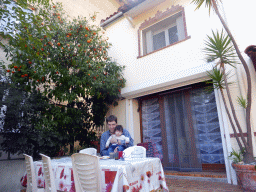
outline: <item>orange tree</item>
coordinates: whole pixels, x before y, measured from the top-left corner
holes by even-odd
[[[108,55],[108,49],[110,45],[104,38],[104,31],[97,26],[92,24],[95,19],[95,14],[89,18],[81,18],[71,19],[66,17],[60,4],[40,6],[39,13],[35,15],[24,12],[20,12],[18,15],[19,22],[14,33],[5,34],[5,38],[9,38],[9,44],[4,46],[9,59],[12,63],[5,68],[7,74],[14,85],[18,86],[27,92],[32,92],[36,91],[47,97],[53,105],[46,110],[43,115],[52,120],[50,129],[56,130],[64,136],[68,138],[68,142],[62,144],[70,144],[72,150],[74,146],[74,142],[78,140],[81,145],[88,143],[94,136],[94,132],[90,131],[92,127],[103,124],[105,115],[110,104],[115,104],[120,94],[120,89],[124,87],[125,81],[122,75],[123,67],[116,64]],[[49,127],[46,124],[42,127]]]

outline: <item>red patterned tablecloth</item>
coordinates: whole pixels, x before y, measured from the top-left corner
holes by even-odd
[[[136,159],[126,159],[125,161],[108,159],[109,160],[100,160],[100,164],[102,179],[102,191],[107,192],[122,192],[120,191],[129,192],[136,192],[141,191],[145,192],[158,191],[168,191],[161,162],[159,158],[140,158]],[[75,186],[74,182],[72,166],[71,157],[66,157],[58,159],[51,159],[52,166],[55,177],[56,186],[57,190],[64,191],[75,192]],[[44,187],[44,175],[41,161],[34,161],[38,187]],[[21,180],[21,184],[26,187],[26,174]]]

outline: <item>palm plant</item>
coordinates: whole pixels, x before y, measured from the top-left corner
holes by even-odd
[[[221,3],[221,0],[191,0],[197,6],[196,9],[198,9],[204,4],[208,8],[210,14],[211,8],[216,13],[222,24],[227,34],[224,34],[223,30],[220,34],[219,32],[213,33],[213,37],[208,36],[206,42],[206,47],[204,51],[206,52],[207,58],[210,61],[218,60],[217,64],[213,70],[213,71],[208,73],[209,77],[213,79],[213,87],[220,90],[228,117],[236,139],[238,143],[239,147],[241,151],[245,148],[244,157],[244,163],[251,163],[255,161],[253,155],[252,139],[251,116],[252,92],[251,77],[247,63],[245,61],[231,32],[219,11],[218,5]],[[234,107],[229,88],[229,84],[227,80],[228,73],[226,71],[226,65],[234,66],[236,63],[235,57],[238,57],[245,71],[246,76],[247,80],[247,95],[246,100],[239,96],[238,101],[245,109],[246,119],[247,137],[247,141],[242,133],[242,129],[237,117]],[[224,96],[224,88],[227,94],[227,100]],[[228,103],[230,107],[231,113],[228,107]],[[242,135],[239,139],[238,135]]]

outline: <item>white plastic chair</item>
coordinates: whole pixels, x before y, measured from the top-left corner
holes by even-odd
[[[92,155],[80,153],[76,153],[71,156],[72,160],[72,165],[74,177],[75,186],[76,192],[100,192],[101,190],[101,178],[99,162],[99,157]]]
[[[97,153],[97,149],[93,148],[85,148],[87,149],[80,150],[79,153],[87,154],[91,155],[95,155],[96,157]]]
[[[25,156],[25,160],[27,176],[27,187],[26,191],[29,192],[44,192],[44,188],[38,188],[37,185],[35,171],[33,162],[33,158],[30,156],[26,154],[22,154]]]
[[[47,156],[43,154],[40,154],[42,158],[43,164],[44,175],[45,183],[45,191],[48,192],[57,192],[55,183],[55,179],[53,173],[51,164],[51,160],[50,157]]]
[[[129,147],[123,151],[124,155],[124,158],[146,158],[146,148],[141,146],[131,146],[133,147]]]

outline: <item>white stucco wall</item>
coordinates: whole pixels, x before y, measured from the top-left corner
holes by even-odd
[[[115,0],[67,0],[53,0],[53,2],[61,2],[65,11],[71,18],[80,16],[89,18],[88,17],[94,15],[92,14],[97,13],[95,24],[99,25],[101,20],[101,19],[105,19],[108,17],[118,9],[119,5]]]
[[[119,63],[126,66],[125,73],[125,77],[127,80],[126,88],[161,77],[191,68],[197,67],[201,65],[205,64],[204,57],[201,51],[204,45],[204,39],[206,35],[211,33],[211,29],[221,25],[215,16],[209,18],[208,11],[204,9],[196,11],[194,12],[195,6],[190,4],[185,7],[185,11],[188,35],[192,37],[185,41],[141,58],[137,59],[138,53],[138,29],[141,23],[149,17],[142,14],[135,18],[134,23],[136,23],[135,29],[132,27],[128,20],[124,17],[107,27],[107,35],[110,41],[113,45],[109,53]],[[152,17],[156,14],[157,8],[151,16]],[[140,24],[136,21],[140,20]]]

